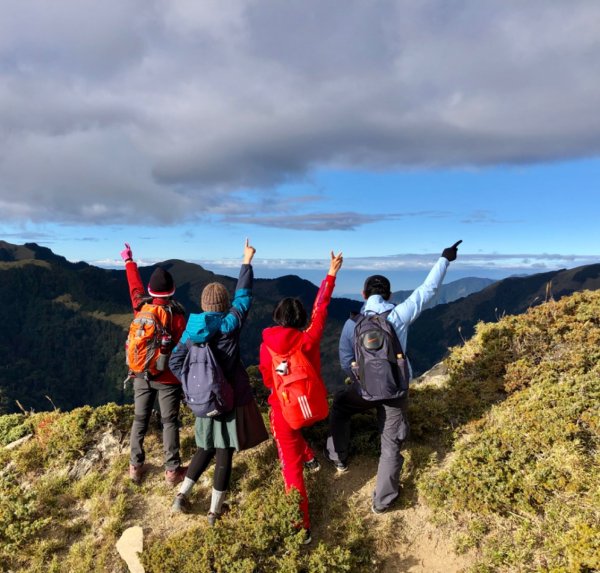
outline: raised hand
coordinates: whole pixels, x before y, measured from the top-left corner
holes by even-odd
[[[458,247],[462,241],[461,239],[454,244],[450,247],[444,249],[441,256],[445,258],[450,262],[456,260]]]
[[[125,261],[132,260],[133,257],[131,248],[129,244],[125,243],[125,249],[120,252],[120,255],[124,262]]]
[[[343,262],[343,257],[341,252],[336,256],[332,250],[331,253],[331,257],[330,266],[328,274],[335,277],[342,266]]]
[[[246,264],[250,264],[253,258],[256,251],[254,247],[249,244],[249,240],[250,239],[246,238],[244,249],[243,259],[243,263]]]

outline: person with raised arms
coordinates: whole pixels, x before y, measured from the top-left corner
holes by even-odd
[[[183,333],[185,326],[185,312],[183,307],[174,300],[175,284],[172,275],[159,265],[150,276],[147,295],[129,244],[125,243],[125,248],[120,254],[124,262],[134,316],[130,329],[126,347],[126,356],[129,369],[127,380],[133,380],[134,404],[134,415],[130,438],[130,456],[129,477],[136,485],[141,482],[146,469],[144,443],[154,405],[157,399],[160,408],[165,462],[165,479],[169,485],[175,485],[183,479],[187,468],[181,466],[179,428],[179,417],[181,386],[178,380],[168,368],[168,355]]]
[[[339,355],[342,369],[349,375],[352,384],[335,395],[330,414],[330,428],[324,454],[340,474],[348,470],[351,416],[376,408],[381,444],[381,448],[375,488],[372,495],[372,511],[377,514],[384,513],[399,496],[399,480],[404,458],[399,452],[410,431],[407,416],[408,388],[412,372],[406,354],[408,327],[417,319],[429,301],[433,299],[442,283],[450,263],[457,258],[457,249],[462,240],[444,250],[424,281],[404,302],[396,305],[389,301],[392,292],[390,282],[384,275],[369,276],[364,283],[363,295],[365,302],[360,312],[350,317],[343,327],[339,344]]]
[[[190,315],[184,332],[179,343],[172,353],[169,365],[174,374],[183,382],[184,399],[196,414],[195,429],[195,439],[198,447],[190,463],[179,492],[173,502],[172,511],[178,513],[187,512],[189,505],[188,497],[193,487],[215,457],[216,462],[208,521],[212,526],[228,508],[224,502],[229,487],[234,452],[251,448],[268,439],[268,434],[256,403],[246,370],[240,356],[240,334],[249,312],[252,300],[253,272],[251,262],[256,251],[246,238],[240,272],[232,302],[226,287],[217,281],[204,286],[201,296],[201,313]],[[206,395],[208,401],[194,399],[196,389],[198,396]],[[214,389],[221,394],[216,401]],[[202,356],[201,360],[196,360],[193,356]]]
[[[276,444],[286,491],[296,489],[301,495],[300,505],[305,533],[304,543],[310,543],[311,537],[308,499],[302,470],[318,471],[321,466],[303,436],[301,428],[327,417],[328,412],[327,393],[321,377],[320,344],[326,322],[327,310],[335,285],[336,276],[343,263],[342,252],[335,256],[332,250],[329,270],[317,293],[309,320],[303,305],[299,298],[283,298],[274,309],[273,318],[276,325],[265,329],[261,346],[259,366],[265,386],[272,391],[269,397],[271,430]]]

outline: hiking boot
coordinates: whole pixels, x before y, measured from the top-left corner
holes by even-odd
[[[172,513],[187,513],[189,509],[189,502],[184,494],[179,493],[175,498],[171,507]]]
[[[378,508],[373,502],[371,508],[372,513],[379,515],[380,515],[386,512],[388,510],[387,506],[386,508]]]
[[[304,529],[305,532],[303,542],[302,540],[303,545],[307,545],[311,543],[312,542],[311,531],[310,529]]]
[[[338,473],[344,473],[348,471],[348,467],[346,463],[345,463],[340,460],[334,460],[329,457],[329,453],[325,447],[323,454],[324,453],[325,458],[333,464],[335,468]]]
[[[318,472],[321,468],[321,466],[319,462],[316,458],[312,458],[314,459],[304,462],[304,468],[308,470],[310,473],[314,473]]]
[[[129,470],[129,477],[132,482],[139,485],[141,483],[144,471],[143,468],[143,464],[135,465],[130,463]]]
[[[187,467],[180,466],[172,470],[165,470],[165,480],[167,484],[172,486],[176,485],[180,483],[184,480],[187,471]]]
[[[211,527],[215,526],[217,520],[221,518],[223,515],[229,511],[229,507],[227,504],[223,504],[220,513],[210,512],[207,514],[207,518],[208,522]]]

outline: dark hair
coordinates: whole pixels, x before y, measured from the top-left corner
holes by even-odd
[[[273,321],[280,326],[301,329],[306,325],[307,319],[307,314],[302,303],[298,298],[286,297],[279,302],[275,308],[273,314]]]
[[[385,276],[379,275],[372,275],[366,279],[363,290],[366,299],[373,295],[381,295],[387,301],[391,295],[391,286],[389,280]]]

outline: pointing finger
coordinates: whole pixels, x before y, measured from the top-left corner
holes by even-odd
[[[460,240],[456,242],[452,247],[454,249],[455,249],[464,241]]]

